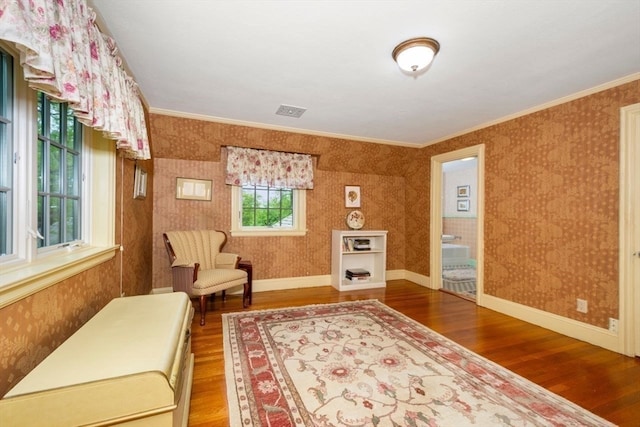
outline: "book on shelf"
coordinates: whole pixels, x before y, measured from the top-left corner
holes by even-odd
[[[347,278],[351,278],[358,277],[356,278],[365,277],[370,277],[370,272],[367,270],[360,268],[353,268],[352,269],[348,269],[345,271],[345,275]]]
[[[369,283],[371,275],[369,271],[363,268],[350,268],[345,270],[345,278],[352,283]]]
[[[356,238],[355,240],[354,238],[354,250],[359,251],[366,251],[371,250],[370,239],[360,239]]]
[[[344,237],[343,240],[343,251],[346,252],[350,252],[354,251],[354,240],[350,238]]]
[[[370,239],[353,238],[343,237],[343,242],[342,246],[343,252],[364,251],[371,251],[371,243]]]
[[[344,278],[352,283],[368,283],[370,280],[370,276],[360,276],[348,277],[348,276]]]

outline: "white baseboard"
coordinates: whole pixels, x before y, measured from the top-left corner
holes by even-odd
[[[601,328],[541,310],[499,298],[490,295],[484,294],[482,300],[482,306],[516,318],[570,337],[578,339],[604,348],[615,352],[622,353],[620,339],[618,335],[613,333],[606,329]]]
[[[431,284],[430,277],[409,271],[403,270],[404,272],[404,277],[401,278],[407,280],[408,280],[424,287],[431,288]]]
[[[253,292],[263,292],[277,290],[282,290],[306,288],[326,286],[331,286],[331,275],[318,275],[314,276],[308,276],[284,278],[253,280]],[[406,270],[388,270],[386,273],[386,280],[393,280],[404,279],[406,275]]]
[[[331,275],[318,275],[314,276],[308,276],[284,278],[253,280],[253,292],[263,292],[277,290],[283,290],[305,288],[325,286],[331,286]],[[406,270],[390,270],[386,272],[386,280],[397,280],[406,278]],[[151,294],[172,292],[172,287],[165,287],[163,288],[152,288]],[[230,293],[234,294],[243,292],[239,286],[238,290],[234,290]]]
[[[480,300],[482,306],[493,310],[564,335],[590,343],[618,353],[623,353],[621,338],[608,330],[554,314],[489,295],[483,294]],[[331,275],[319,275],[315,276],[253,280],[253,292],[264,292],[268,291],[307,288],[323,286],[331,286]],[[388,270],[386,274],[386,280],[396,280],[405,279],[425,287],[431,288],[430,277],[405,270]],[[171,292],[171,287],[151,289],[152,294]],[[241,289],[238,289],[235,293],[241,293]]]
[[[283,290],[314,287],[325,286],[331,286],[331,275],[319,275],[315,276],[308,276],[284,278],[253,280],[253,292],[263,292],[277,290]]]

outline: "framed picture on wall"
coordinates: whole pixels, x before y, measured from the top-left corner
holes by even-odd
[[[209,201],[212,199],[212,180],[206,180],[177,177],[176,194],[176,199],[183,199],[192,200]]]
[[[470,197],[470,187],[469,185],[466,185],[462,186],[457,186],[457,197],[460,198],[465,198]]]
[[[458,200],[457,203],[457,211],[459,211],[463,212],[469,211],[469,205],[470,207],[469,200],[467,199],[465,200]]]
[[[357,208],[361,207],[361,203],[360,186],[345,186],[345,207],[350,208]]]
[[[134,196],[133,194],[134,199],[146,199],[147,179],[147,171],[138,165],[135,165],[134,180]]]

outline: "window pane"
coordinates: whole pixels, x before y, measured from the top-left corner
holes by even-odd
[[[40,233],[45,237],[44,242],[39,247],[56,245],[82,239],[80,222],[82,185],[81,164],[82,128],[73,115],[73,111],[68,108],[68,104],[51,102],[39,93],[38,117],[40,130],[38,137],[38,179],[39,205],[38,217]]]
[[[79,156],[71,153],[67,153],[66,158],[66,194],[70,196],[78,196],[78,176],[79,170],[78,166]]]
[[[77,150],[77,144],[75,120],[72,110],[67,108],[66,111],[66,135],[65,142],[67,147],[73,150]]]
[[[11,187],[11,172],[12,160],[11,151],[12,153],[11,145],[8,139],[8,128],[7,124],[0,122],[0,187]]]
[[[60,147],[50,146],[49,159],[49,193],[56,194],[60,194],[62,186],[61,183],[62,176],[61,173],[61,151]]]
[[[45,130],[44,115],[45,117],[44,108],[44,94],[40,92],[38,93],[37,114],[37,129],[39,135],[45,135]]]
[[[60,197],[50,197],[49,199],[50,203],[49,208],[49,231],[48,235],[49,239],[48,245],[53,245],[62,243],[62,206]]]
[[[0,49],[0,256],[13,253],[13,223],[12,219],[13,169],[13,139],[11,127],[13,120],[13,58],[5,52]]]
[[[268,189],[265,187],[256,187],[255,195],[255,206],[258,207],[267,207],[268,205]]]
[[[263,227],[267,228],[276,227],[293,228],[293,190],[280,188],[244,186],[242,193],[242,226],[249,227]]]
[[[9,116],[12,106],[13,94],[13,59],[11,56],[0,50],[1,63],[0,64],[0,92],[2,96],[0,96],[0,116],[7,117]]]
[[[254,187],[248,188],[243,187],[242,192],[242,204],[243,208],[251,208],[255,207],[255,191]]]
[[[44,135],[53,141],[61,142],[60,134],[61,130],[61,105],[58,103],[48,102],[50,110],[49,113],[49,131],[47,135],[46,128]]]
[[[12,185],[12,164],[11,147],[7,139],[7,127],[4,123],[0,123],[0,197],[3,197],[0,201],[0,255],[11,253],[11,246],[9,246],[11,222],[11,198],[10,200]]]
[[[75,199],[67,199],[66,204],[66,231],[65,242],[70,242],[76,240],[80,238],[79,232],[80,228],[80,219],[79,204],[79,200]]]
[[[2,191],[0,194],[0,255],[6,255],[11,253],[11,241],[10,228],[8,222],[8,215],[9,213],[7,197],[8,196],[7,192]]]
[[[44,148],[44,143],[42,140],[38,140],[37,171],[37,192],[44,192],[44,187],[45,183],[44,178],[44,161],[45,157]]]
[[[46,232],[45,215],[45,205],[47,197],[42,195],[38,197],[38,210],[37,214],[38,222],[38,231],[42,236],[46,236],[47,230]],[[38,248],[42,247],[46,244],[42,239],[38,239]]]

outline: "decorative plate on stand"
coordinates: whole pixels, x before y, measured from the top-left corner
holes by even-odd
[[[348,213],[346,217],[346,222],[349,228],[353,230],[359,230],[364,226],[365,220],[364,214],[360,210],[355,210]]]

